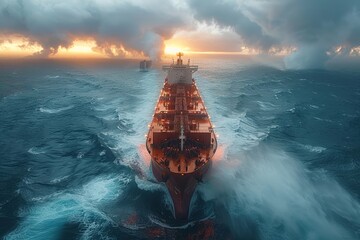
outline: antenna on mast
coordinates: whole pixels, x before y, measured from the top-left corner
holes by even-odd
[[[178,58],[177,61],[177,65],[182,65],[182,59],[181,58],[184,54],[182,52],[178,52],[180,53],[177,53]]]
[[[181,58],[184,54],[182,52],[178,52],[180,53],[177,53],[177,55],[179,58],[180,60]]]

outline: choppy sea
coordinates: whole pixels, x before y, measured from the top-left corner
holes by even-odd
[[[172,205],[164,185],[156,182],[142,153],[146,133],[165,74],[158,66],[145,73],[138,71],[138,60],[101,60],[87,61],[37,60],[33,59],[1,61],[0,66],[0,238],[11,239],[360,239],[360,73],[325,70],[284,70],[240,58],[196,58],[200,67],[195,77],[219,138],[221,155],[214,162],[212,170],[198,187],[193,199],[189,222],[175,222],[172,213]]]

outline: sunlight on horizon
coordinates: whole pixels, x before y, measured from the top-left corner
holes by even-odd
[[[91,39],[78,39],[74,40],[70,47],[66,47],[60,46],[55,54],[45,55],[40,55],[43,48],[39,43],[31,41],[31,40],[23,36],[13,35],[15,36],[1,37],[0,35],[0,58],[18,58],[35,56],[33,57],[45,57],[57,59],[64,58],[84,58],[88,59],[99,58],[109,58],[113,57],[117,58],[140,59],[146,57],[142,52],[128,51],[120,45],[120,47],[113,45],[108,49],[104,49],[98,46],[95,40]],[[186,44],[183,39],[172,38],[164,41],[163,57],[174,56],[179,52],[183,52],[187,54],[212,55],[260,55],[265,53],[258,49],[250,48],[243,46],[237,51],[213,51],[211,46],[204,46],[207,50],[201,49],[194,49],[187,45]],[[286,48],[271,48],[266,54],[277,56],[286,56],[298,50],[294,47],[288,47]],[[360,46],[350,49],[349,54],[351,56],[360,56]],[[328,54],[341,54],[343,49],[347,49],[341,45],[336,47],[333,51],[329,51]],[[110,50],[113,55],[105,54]]]
[[[0,38],[0,57],[8,58],[12,58],[25,57],[30,56],[37,52],[40,52],[43,48],[39,44],[32,42],[25,38],[21,36],[12,36],[11,38],[3,39]]]
[[[69,58],[67,57],[76,58],[85,58],[83,57],[90,58],[107,58],[109,57],[100,52],[94,50],[97,46],[95,41],[93,40],[75,40],[72,45],[72,46],[68,48],[62,47],[59,48],[57,53],[54,55],[50,57],[55,58]]]

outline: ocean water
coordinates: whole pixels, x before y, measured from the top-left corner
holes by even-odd
[[[42,60],[2,61],[0,65],[0,238],[11,239],[360,239],[360,73],[323,70],[286,70],[257,63],[246,58],[227,58],[218,56],[210,58],[196,58],[194,62],[201,66],[195,77],[219,137],[220,150],[212,169],[197,190],[193,198],[189,222],[176,222],[172,214],[172,206],[164,185],[155,181],[143,152],[144,139],[165,74],[157,67],[146,73],[138,72],[138,62],[131,60],[66,61],[56,60]]]

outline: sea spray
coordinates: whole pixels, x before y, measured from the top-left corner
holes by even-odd
[[[263,144],[251,150],[240,153],[237,159],[229,159],[217,162],[206,184],[200,186],[199,191],[202,197],[208,202],[213,202],[215,209],[215,213],[219,214],[219,209],[225,210],[227,216],[226,223],[238,237],[250,236],[253,238],[257,236],[263,239],[356,239],[356,227],[360,227],[360,204],[333,179],[324,172],[307,170],[304,165],[283,151]],[[257,229],[259,230],[253,233],[251,229]],[[347,225],[350,221],[354,225]]]

